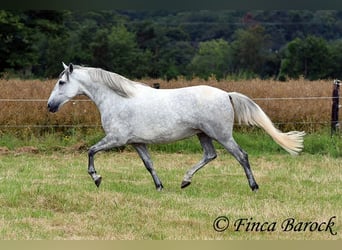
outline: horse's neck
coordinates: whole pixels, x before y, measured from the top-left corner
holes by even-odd
[[[83,89],[84,94],[90,98],[95,104],[101,113],[110,107],[112,103],[118,102],[121,97],[104,85],[100,84],[89,83],[87,84],[83,84],[84,91]]]

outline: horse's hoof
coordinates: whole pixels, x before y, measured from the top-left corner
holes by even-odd
[[[156,185],[156,190],[158,191],[162,191],[163,187],[164,188],[162,184],[161,183],[158,185]]]
[[[257,192],[259,188],[258,184],[254,183],[256,184],[251,187],[252,191],[256,193]]]
[[[182,181],[181,186],[182,189],[190,185],[192,183],[189,181]]]
[[[100,177],[99,175],[94,181],[96,186],[99,187],[101,183],[102,179],[101,175]]]

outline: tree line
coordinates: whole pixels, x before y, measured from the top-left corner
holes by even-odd
[[[341,68],[342,62],[342,11],[315,11],[299,10],[267,11],[235,11],[231,10],[213,11],[176,11],[156,10],[144,11],[138,10],[79,11],[35,10],[20,11],[0,10],[0,73],[2,77],[55,78],[61,71],[61,61],[106,69],[131,78],[141,78],[145,77],[171,79],[181,76],[188,78],[198,77],[206,79],[213,77],[218,79],[237,78],[270,78],[282,80],[301,77],[311,80],[329,78],[342,78]]]

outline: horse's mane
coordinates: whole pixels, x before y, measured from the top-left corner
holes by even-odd
[[[74,65],[75,70],[76,69],[86,69],[90,77],[93,82],[97,82],[105,85],[115,92],[120,96],[128,98],[133,96],[134,89],[137,83],[126,78],[118,74],[104,70],[100,68],[82,67],[83,66]]]

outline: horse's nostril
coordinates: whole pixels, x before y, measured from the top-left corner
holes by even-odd
[[[55,106],[50,104],[49,102],[47,105],[47,107],[48,111],[52,112],[56,112],[57,111],[57,107],[55,107]]]

